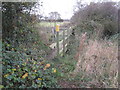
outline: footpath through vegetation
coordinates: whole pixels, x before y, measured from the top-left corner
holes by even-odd
[[[67,48],[64,56],[58,56],[60,57],[55,56],[56,53],[54,49],[50,48],[50,45],[55,42],[55,38],[52,30],[55,23],[46,21],[42,21],[37,18],[34,14],[30,14],[31,8],[37,3],[26,2],[22,3],[20,2],[14,3],[16,2],[3,2],[2,5],[2,18],[3,22],[2,23],[3,29],[2,31],[3,33],[0,45],[2,46],[2,51],[1,55],[2,59],[2,83],[0,86],[0,88],[118,88],[118,38],[119,34],[117,31],[117,7],[114,7],[115,3],[111,2],[97,3],[92,3],[83,7],[79,7],[79,9],[73,16],[69,22],[63,21],[65,22],[56,22],[56,24],[60,24],[62,28],[63,27],[72,27],[72,31],[69,37]]]

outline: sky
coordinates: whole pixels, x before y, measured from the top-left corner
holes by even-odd
[[[52,12],[56,11],[61,14],[61,18],[64,19],[70,19],[72,17],[73,13],[74,6],[76,5],[76,1],[80,1],[78,0],[42,0],[43,2],[42,11],[41,12],[44,16],[48,16],[50,12]],[[98,1],[96,0],[82,0],[86,3],[88,3],[92,1]],[[111,0],[114,1],[120,1],[120,0]]]
[[[73,7],[75,3],[75,0],[44,0],[43,3],[43,13],[44,15],[48,15],[48,13],[56,11],[61,14],[61,18],[64,19],[68,19],[72,16],[73,12]]]

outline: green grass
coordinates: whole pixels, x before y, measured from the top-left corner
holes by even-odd
[[[73,55],[67,55],[64,57],[60,57],[58,60],[57,58],[52,61],[52,62],[57,70],[56,76],[57,80],[58,81],[59,81],[66,84],[67,81],[68,86],[71,87],[73,85],[75,85],[75,87],[84,88],[86,88],[88,82],[89,83],[92,79],[92,78],[88,76],[90,75],[84,75],[84,72],[81,72],[74,76],[74,70],[77,63],[77,61],[73,59]],[[65,88],[63,86],[60,87]],[[61,84],[59,83],[58,83],[59,85]]]
[[[52,60],[52,63],[54,63],[54,65],[57,70],[57,78],[58,82],[60,80],[69,80],[69,74],[71,71],[72,73],[75,68],[75,66],[77,62],[74,60],[73,61],[73,56],[71,55],[66,55],[65,57],[61,57],[58,59],[59,58],[54,58],[56,59]]]
[[[55,22],[47,22],[43,21],[39,23],[38,24],[38,25],[46,27],[54,27],[55,26]],[[63,25],[65,23],[63,22],[56,22],[56,24]]]

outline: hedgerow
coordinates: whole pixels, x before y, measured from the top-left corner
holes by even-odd
[[[2,49],[2,84],[4,87],[5,88],[41,88],[54,87],[58,87],[56,78],[56,74],[57,70],[54,67],[54,65],[47,61],[46,60],[45,58],[49,49],[42,41],[39,36],[38,33],[33,26],[32,20],[32,16],[29,12],[31,9],[35,4],[36,3],[24,2],[26,3],[18,2],[5,2],[3,3],[2,4],[2,15],[3,25]]]

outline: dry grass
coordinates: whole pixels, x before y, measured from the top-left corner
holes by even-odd
[[[75,59],[78,60],[80,55],[84,52],[82,52],[83,50],[85,45],[84,44],[84,43],[86,39],[86,34],[88,33],[84,32],[86,33],[82,34],[80,41],[79,47],[75,56]]]
[[[74,69],[74,73],[78,74],[77,73],[82,71],[86,75],[90,75],[88,76],[92,77],[92,81],[88,83],[91,85],[92,84],[93,86],[93,84],[98,87],[113,88],[119,87],[118,86],[118,48],[117,43],[114,43],[103,40],[101,41],[94,40],[96,41],[90,40],[89,40],[87,45],[83,47],[82,44],[78,47],[82,48],[84,48],[80,50],[84,50],[79,52],[83,52],[83,53],[79,55],[78,63],[77,63],[75,71]],[[81,43],[86,43],[84,42],[83,42]],[[83,37],[82,39],[84,39]]]

